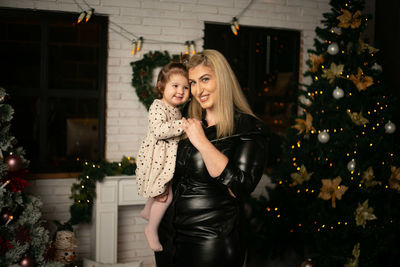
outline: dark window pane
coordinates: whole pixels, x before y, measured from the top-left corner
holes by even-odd
[[[64,166],[77,160],[88,160],[93,161],[98,160],[99,156],[98,145],[98,100],[94,99],[64,98],[54,98],[49,100],[47,136],[48,158],[49,166],[54,168],[60,165]]]
[[[37,22],[26,21],[22,16],[19,20],[15,18],[10,20],[6,18],[0,19],[0,63],[0,85],[8,89],[19,88],[40,88],[40,49],[41,27]]]
[[[299,41],[300,35],[298,31],[272,29],[257,27],[251,27],[241,26],[237,36],[233,35],[228,25],[206,23],[205,32],[205,49],[215,49],[224,54],[233,69],[246,96],[254,112],[266,122],[272,131],[279,135],[283,135],[290,125],[289,118],[293,111],[293,105],[290,104],[295,101],[298,80],[299,64]]]
[[[18,142],[17,146],[23,146],[26,153],[26,158],[30,160],[32,165],[38,164],[39,146],[39,142],[40,124],[39,120],[40,104],[39,98],[34,96],[21,96],[15,97],[12,91],[9,91],[10,96],[8,102],[13,108],[15,112],[13,118],[11,125],[11,132],[13,136],[15,136]]]
[[[50,23],[49,30],[49,89],[92,90],[97,90],[98,84],[98,68],[99,30],[99,26],[95,24],[74,25],[71,23],[57,21]]]
[[[35,173],[50,172],[80,171],[82,160],[99,161],[104,155],[104,99],[99,98],[103,94],[105,77],[100,75],[105,68],[107,43],[106,33],[107,17],[94,16],[88,24],[76,25],[76,14],[72,13],[22,10],[16,9],[0,9],[0,85],[10,94],[9,101],[15,110],[14,118],[11,130],[21,146],[26,150],[27,158],[31,161],[30,171]]]

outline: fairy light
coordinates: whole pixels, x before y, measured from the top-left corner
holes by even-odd
[[[195,43],[196,42],[192,41],[190,43],[190,52],[192,55],[196,54]]]
[[[134,39],[134,42],[133,40],[131,46],[131,51],[132,55],[135,55],[136,53],[137,47],[137,43]]]
[[[184,53],[188,55],[189,53],[189,51],[190,47],[189,49],[190,44],[189,41],[186,41],[184,45]]]
[[[238,35],[238,32],[236,28],[232,23],[231,25],[231,29],[232,33],[236,36]]]
[[[0,188],[1,189],[2,189],[6,186],[12,181],[8,180],[5,182],[4,182]]]
[[[94,12],[94,9],[92,8],[89,10],[88,11],[86,15],[85,22],[87,23],[90,19],[92,16]]]
[[[82,11],[79,16],[77,22],[78,24],[82,22],[82,21],[85,17],[87,13],[85,12],[87,11]]]
[[[137,43],[137,47],[136,48],[137,52],[140,52],[142,48],[143,41],[143,37],[139,37]]]

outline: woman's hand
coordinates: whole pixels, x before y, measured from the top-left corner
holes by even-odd
[[[204,130],[202,124],[202,122],[196,119],[192,119],[190,118],[188,119],[182,118],[183,124],[181,127],[186,133],[190,141],[193,145],[195,147],[200,151],[202,145],[209,141],[205,135]]]

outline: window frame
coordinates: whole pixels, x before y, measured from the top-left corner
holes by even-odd
[[[61,173],[69,176],[77,174],[68,172],[67,167],[60,167],[60,171],[53,171],[45,168],[47,155],[46,148],[46,141],[48,137],[47,131],[49,99],[54,97],[67,98],[92,98],[98,100],[97,112],[98,116],[98,150],[99,160],[104,159],[105,153],[105,113],[106,101],[105,97],[106,89],[107,58],[108,44],[108,28],[109,20],[108,16],[95,14],[89,23],[94,21],[100,25],[98,57],[99,62],[97,70],[98,74],[98,90],[89,90],[75,89],[71,90],[65,89],[49,88],[49,82],[50,78],[48,69],[49,61],[49,48],[48,44],[49,30],[49,21],[59,19],[71,19],[71,24],[76,21],[78,14],[71,12],[52,11],[11,8],[0,8],[0,16],[7,18],[27,16],[29,18],[34,18],[40,20],[41,29],[40,54],[40,82],[39,93],[33,93],[38,90],[34,88],[12,89],[14,97],[25,96],[38,96],[40,99],[39,124],[39,164],[38,169],[43,169],[44,171],[35,170],[31,176],[38,177],[42,175],[47,178],[51,176],[51,173],[58,174],[54,177],[59,177]],[[10,89],[5,88],[8,93]],[[19,143],[19,146],[24,145]]]

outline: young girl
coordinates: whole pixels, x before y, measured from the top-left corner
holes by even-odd
[[[182,121],[182,116],[178,106],[186,102],[189,97],[188,73],[186,68],[183,64],[171,62],[163,67],[158,76],[157,83],[157,89],[162,94],[162,98],[154,100],[149,109],[149,122],[147,134],[141,145],[137,158],[137,163],[136,176],[139,194],[148,198],[145,206],[141,213],[142,217],[149,220],[148,224],[145,228],[145,234],[150,247],[155,251],[162,251],[162,247],[158,238],[158,227],[162,218],[172,199],[172,190],[169,182],[172,178],[174,173],[177,149],[177,145],[183,130],[181,129]]]

